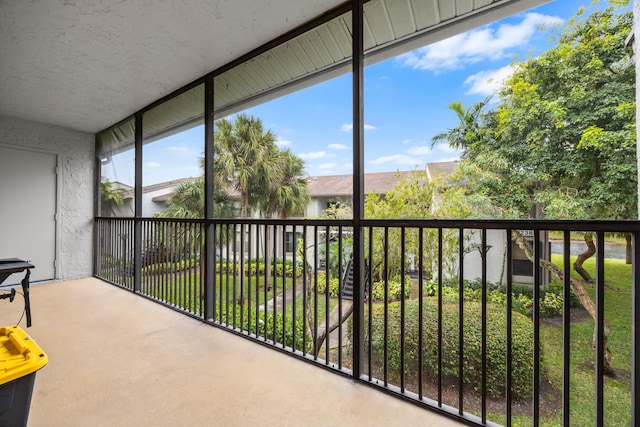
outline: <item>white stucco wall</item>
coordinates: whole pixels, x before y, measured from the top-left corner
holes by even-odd
[[[92,253],[94,156],[94,135],[35,122],[18,119],[0,115],[0,144],[44,151],[57,154],[59,169],[58,183],[60,187],[58,191],[59,198],[58,202],[57,245],[58,250],[56,275],[58,279],[68,279],[91,276],[92,272]]]

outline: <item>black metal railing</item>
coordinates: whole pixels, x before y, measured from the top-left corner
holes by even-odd
[[[629,425],[637,419],[639,300],[636,292],[639,254],[634,248],[640,231],[639,222],[420,220],[361,220],[361,230],[354,230],[352,220],[197,220],[96,218],[96,276],[202,320],[333,370],[406,399],[432,408],[467,423],[482,425]],[[584,252],[591,235],[596,253],[583,264],[592,281],[582,278],[572,269],[577,257],[570,251]],[[362,233],[362,260],[353,259],[354,233]],[[134,283],[136,250],[139,258],[139,283]],[[360,304],[362,320],[353,317],[354,304]],[[362,346],[354,343],[355,329],[364,337]],[[137,226],[141,237],[138,249],[132,239]],[[613,259],[613,249],[620,250],[623,259]],[[353,373],[352,366],[362,366],[362,372]],[[630,239],[627,252],[624,238]]]

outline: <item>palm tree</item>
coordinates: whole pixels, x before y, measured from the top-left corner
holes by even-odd
[[[174,188],[171,194],[165,216],[173,218],[188,218],[199,219],[204,218],[205,204],[204,177],[201,177],[183,182]],[[213,195],[214,199],[214,218],[232,217],[235,211],[230,197],[224,190],[215,186]]]
[[[276,213],[280,219],[284,219],[293,214],[303,211],[309,202],[310,196],[307,180],[303,178],[304,168],[304,161],[288,150],[278,151],[277,158],[279,174],[272,179],[271,187],[265,187],[258,202],[258,207],[266,218],[272,218]],[[271,237],[270,228],[267,227],[265,235],[265,251],[266,287],[270,288],[269,282],[271,274]]]
[[[432,145],[443,142],[446,142],[451,148],[463,150],[468,150],[473,144],[482,139],[482,132],[483,110],[489,104],[491,97],[487,97],[482,101],[474,103],[471,107],[465,109],[465,107],[461,101],[455,101],[449,104],[448,108],[454,112],[458,121],[458,125],[432,137]]]
[[[100,183],[100,191],[102,207],[101,210],[103,216],[116,216],[115,211],[115,206],[121,206],[124,202],[124,196],[125,190],[114,185],[109,179],[106,179]]]
[[[217,129],[214,137],[214,178],[218,187],[225,188],[230,185],[239,193],[241,205],[241,218],[247,218],[249,209],[256,207],[262,190],[273,186],[275,178],[279,175],[277,156],[278,149],[275,143],[275,135],[269,130],[265,132],[260,119],[243,114],[239,114],[233,122],[226,119],[221,119],[216,122]]]
[[[279,157],[279,151],[275,143],[275,135],[269,130],[265,131],[261,119],[244,114],[238,114],[233,121],[221,119],[216,122],[216,130],[214,136],[214,178],[217,187],[232,187],[240,194],[240,218],[247,218],[250,209],[257,207],[265,192],[274,187],[277,178],[281,175]],[[243,284],[244,268],[238,269],[239,283]],[[242,303],[244,292],[241,291],[237,302]]]

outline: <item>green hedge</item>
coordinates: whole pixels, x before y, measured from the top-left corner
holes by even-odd
[[[402,291],[402,287],[401,283],[397,281],[390,280],[386,283],[388,284],[387,292],[388,302],[397,301],[401,299]],[[372,297],[373,301],[384,301],[385,281],[380,281],[378,282],[374,282],[372,288]],[[409,277],[405,281],[405,297],[407,298],[410,296],[411,282]]]
[[[317,284],[317,290],[319,294],[326,294],[326,272],[318,272],[317,275],[318,279]],[[329,295],[332,297],[338,297],[339,293],[340,282],[338,278],[331,278],[329,281]]]
[[[530,318],[513,312],[512,321],[512,389],[515,399],[524,399],[532,395],[533,362],[532,357],[533,327]],[[487,391],[489,395],[494,397],[505,396],[506,351],[506,314],[503,308],[487,306]],[[465,302],[464,307],[464,363],[464,382],[480,392],[482,369],[481,306],[474,302]],[[458,357],[459,316],[457,304],[443,304],[442,309],[442,348],[443,374],[448,377],[458,377]],[[426,379],[435,380],[438,374],[438,348],[437,301],[430,298],[424,300],[423,319],[423,371]],[[407,300],[405,304],[405,375],[418,380],[418,300]],[[400,302],[389,304],[388,319],[388,363],[390,376],[397,379],[400,375],[401,364],[400,315]],[[384,355],[384,306],[374,304],[372,315],[372,356],[376,365],[381,366]],[[367,327],[364,334],[368,334]]]
[[[540,314],[544,317],[560,316],[563,311],[563,284],[553,283],[545,287],[541,287],[539,291],[540,299]],[[533,310],[533,286],[529,284],[512,283],[512,310],[531,317]],[[506,307],[506,286],[487,282],[487,303]],[[464,280],[464,301],[482,302],[482,284],[480,279],[470,281]],[[443,295],[458,300],[458,278],[443,279]],[[431,296],[437,294],[437,282],[430,280],[425,288],[427,294]],[[571,289],[570,294],[570,307],[580,307],[582,303]]]
[[[303,318],[299,317],[294,322],[291,315],[286,317],[284,328],[283,327],[282,315],[278,313],[274,316],[271,311],[259,310],[257,314],[254,307],[249,315],[248,308],[241,309],[239,306],[229,307],[229,313],[227,318],[227,307],[216,307],[217,320],[229,326],[233,326],[235,317],[236,327],[246,331],[250,329],[252,333],[267,340],[271,340],[289,347],[293,347],[294,338],[293,333],[295,327],[296,333],[295,340],[296,346],[296,350],[302,351],[305,343],[303,339],[304,327]],[[313,345],[312,340],[307,333],[306,352],[311,351]],[[258,318],[258,330],[256,330],[256,315]],[[241,315],[242,310],[242,323],[240,325]],[[275,337],[274,334],[274,321],[275,323]]]

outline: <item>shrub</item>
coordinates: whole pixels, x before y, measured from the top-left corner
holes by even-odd
[[[339,279],[334,277],[329,280],[329,295],[332,297],[338,297],[339,293],[340,282]],[[317,275],[318,275],[317,290],[319,294],[326,294],[326,272],[318,272]]]
[[[223,324],[233,326],[235,317],[236,326],[244,331],[248,331],[257,336],[289,347],[293,347],[294,339],[294,324],[296,333],[295,336],[296,350],[302,351],[305,344],[304,336],[303,319],[299,318],[294,321],[291,316],[287,316],[284,326],[283,323],[282,314],[278,313],[274,316],[272,312],[262,310],[257,313],[254,311],[249,312],[248,308],[241,309],[239,306],[229,307],[229,313],[227,318],[227,306],[216,307],[217,319]],[[306,351],[311,351],[312,347],[312,341],[307,334],[306,343]],[[256,315],[257,317],[258,328],[256,331]],[[274,334],[274,323],[275,325],[275,337]],[[239,323],[242,317],[242,324]]]
[[[506,314],[504,309],[488,305],[487,310],[487,356],[487,393],[494,397],[505,396],[506,351]],[[530,319],[517,313],[512,314],[512,390],[516,399],[524,399],[530,396],[532,392],[533,361],[532,356],[533,329]],[[479,304],[467,301],[464,305],[464,356],[463,360],[464,372],[464,382],[480,392],[481,388],[482,362],[481,312]],[[443,374],[450,377],[458,377],[458,352],[459,316],[457,304],[442,304],[442,346]],[[438,312],[437,301],[425,298],[423,313],[423,370],[425,378],[433,380],[438,376],[438,333],[437,320]],[[407,300],[405,304],[405,375],[418,378],[418,300]],[[401,366],[400,302],[388,304],[388,355],[389,373],[392,378],[399,378]],[[380,366],[384,353],[384,305],[374,305],[372,309],[372,358]],[[369,331],[365,327],[365,335]]]
[[[546,287],[540,288],[539,292],[540,298],[540,314],[544,317],[551,317],[561,315],[563,310],[563,284],[554,283]],[[533,313],[533,286],[529,284],[513,283],[512,288],[512,309],[517,312],[529,316]],[[487,282],[487,303],[499,306],[506,307],[506,301],[505,286]],[[480,279],[475,279],[470,281],[464,281],[464,300],[469,301],[482,302],[482,283]],[[457,300],[459,298],[458,291],[458,278],[448,278],[443,280],[443,295]],[[578,307],[582,305],[572,289],[570,292],[570,307]],[[433,294],[430,287],[426,289],[427,295],[437,295],[437,288]]]
[[[388,302],[400,300],[402,293],[402,287],[401,283],[397,281],[390,280],[386,283],[388,283]],[[380,281],[378,282],[374,282],[372,288],[372,297],[373,301],[384,301],[385,281]],[[409,297],[410,293],[410,278],[406,278],[405,283],[405,297]]]

